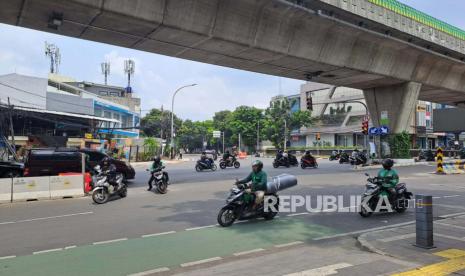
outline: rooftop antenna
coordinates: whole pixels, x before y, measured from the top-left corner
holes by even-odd
[[[59,69],[59,66],[61,62],[61,54],[59,49],[55,44],[51,44],[45,41],[45,56],[49,57],[50,59],[50,73],[58,73]]]
[[[110,63],[108,62],[105,62],[101,63],[101,69],[102,73],[104,76],[104,84],[107,85],[107,79],[109,74],[110,76]]]
[[[134,73],[135,67],[135,63],[133,60],[129,59],[124,61],[124,71],[128,76],[128,85],[126,89],[127,94],[128,93],[132,93],[132,90],[130,85],[131,77]]]

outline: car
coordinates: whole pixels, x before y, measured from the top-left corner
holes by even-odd
[[[0,178],[6,178],[22,176],[23,175],[24,165],[23,163],[12,161],[0,161]]]
[[[105,153],[96,150],[88,149],[80,149],[79,152],[84,153],[89,156],[89,162],[91,167],[95,167],[104,157],[109,157],[111,161],[111,163],[115,165],[116,167],[117,172],[122,173],[124,181],[129,180],[131,180],[135,178],[135,171],[133,167],[127,162],[115,159]]]

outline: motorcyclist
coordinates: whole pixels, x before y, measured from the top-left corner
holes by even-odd
[[[231,161],[234,161],[234,156],[230,154],[229,150],[225,150],[227,151],[224,153],[222,158],[226,163],[227,164],[229,165]]]
[[[266,189],[267,183],[267,174],[263,170],[263,163],[259,160],[255,160],[252,164],[252,172],[245,178],[241,180],[237,180],[235,184],[246,184],[251,182],[250,188],[245,191],[250,193],[254,193],[255,199],[253,207],[254,209],[263,201]]]
[[[382,195],[388,195],[390,200],[391,201],[395,199],[396,194],[395,187],[399,182],[399,177],[396,171],[397,170],[392,169],[392,168],[394,164],[393,160],[388,158],[388,159],[383,160],[382,163],[383,169],[381,169],[378,173],[378,177],[382,182],[382,186],[383,190]]]
[[[153,162],[150,167],[149,170],[151,174],[151,176],[148,182],[148,189],[146,190],[150,191],[152,188],[152,183],[155,178],[153,173],[161,171],[163,168],[163,163],[161,160],[160,156],[157,156],[153,158]]]
[[[314,158],[309,150],[307,150],[303,156],[303,159],[307,161],[312,161]]]
[[[204,162],[202,163],[206,164],[206,166],[210,167],[212,159],[211,161],[211,159],[207,157],[207,155],[205,151],[204,150],[201,154],[200,158],[201,162]]]
[[[115,187],[116,190],[118,184],[116,180],[117,171],[116,170],[116,166],[111,162],[111,158],[107,156],[106,156],[99,162],[99,166],[100,166],[102,172],[107,174],[108,176],[108,183]]]

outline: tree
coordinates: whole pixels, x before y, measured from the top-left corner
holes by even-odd
[[[141,128],[143,135],[147,136],[158,137],[169,140],[171,133],[171,113],[170,111],[153,108],[150,112],[145,115],[141,120]],[[181,127],[182,121],[174,114],[174,128],[175,132]]]
[[[176,138],[177,145],[187,151],[191,151],[195,149],[203,149],[203,142],[207,142],[207,147],[212,145],[212,133],[214,128],[212,120],[200,121],[194,122],[190,120],[185,120],[182,124],[180,129]]]
[[[232,134],[232,142],[238,143],[238,135],[241,134],[241,143],[250,148],[254,148],[256,144],[258,125],[263,119],[263,110],[254,107],[244,106],[239,106],[232,112],[231,117],[229,121],[229,126],[231,130]]]
[[[265,114],[266,118],[264,126],[264,131],[267,139],[271,141],[276,148],[281,148],[284,146],[285,128],[285,124],[287,128],[286,135],[289,139],[289,130],[299,129],[304,126],[309,127],[313,122],[310,111],[299,111],[291,112],[290,107],[291,106],[288,100],[286,99],[275,101],[270,103],[270,107],[266,108]]]

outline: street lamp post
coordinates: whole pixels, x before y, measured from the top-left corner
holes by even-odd
[[[186,85],[179,88],[174,92],[172,97],[171,114],[171,132],[170,139],[171,137],[170,144],[170,149],[171,153],[170,156],[172,160],[174,157],[174,116],[174,102],[176,94],[181,90],[185,88],[190,87],[197,85],[198,84],[189,84],[191,85]]]

